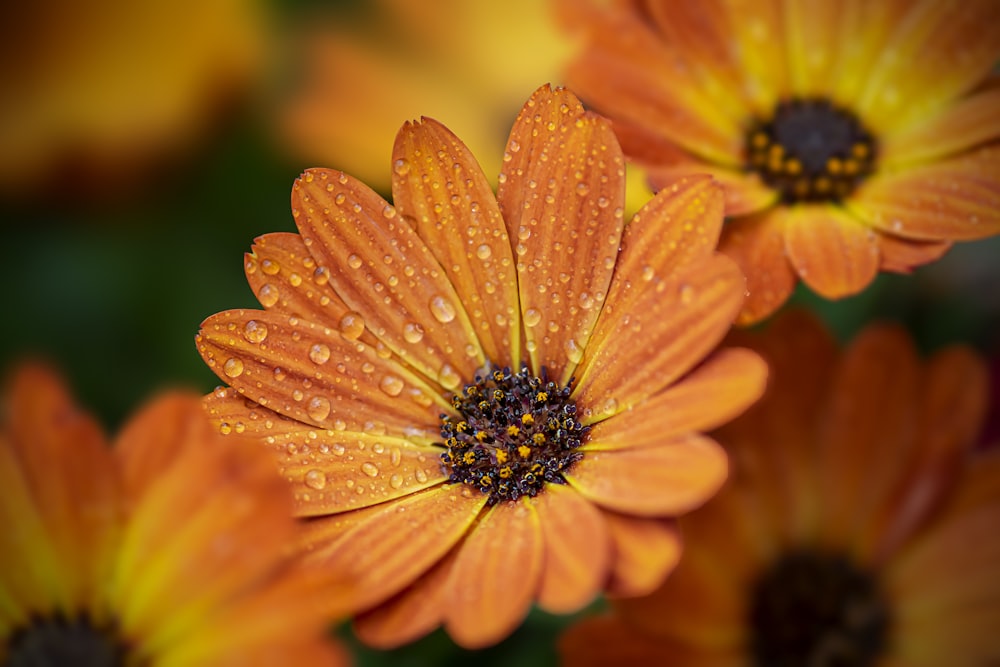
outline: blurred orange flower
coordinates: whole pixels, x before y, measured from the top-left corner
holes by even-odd
[[[502,8],[485,0],[441,0],[429,3],[410,0],[377,0],[358,15],[315,16],[299,38],[304,46],[296,84],[281,113],[282,131],[297,154],[318,164],[329,164],[351,173],[383,194],[389,192],[391,172],[383,160],[392,148],[392,138],[403,122],[422,114],[439,120],[459,135],[484,164],[499,164],[505,135],[522,103],[541,83],[554,80],[571,53],[574,43],[559,30],[549,4],[532,0],[513,0]],[[532,44],[530,49],[511,49],[512,43]]]
[[[655,186],[670,182],[682,173],[709,172],[726,185],[728,223],[722,233],[721,250],[736,260],[747,276],[749,295],[739,321],[745,324],[764,318],[786,301],[799,278],[820,295],[833,299],[860,292],[883,270],[904,273],[938,258],[956,241],[982,238],[1000,232],[1000,87],[991,70],[1000,58],[1000,28],[995,0],[893,2],[650,2],[570,3],[589,30],[588,44],[568,70],[567,81],[582,98],[613,118],[627,157],[649,168]]]
[[[215,112],[246,84],[263,53],[264,29],[260,8],[254,1],[147,0],[142,2],[91,0],[84,2],[41,1],[26,3],[5,3],[0,15],[3,32],[0,49],[0,192],[15,193],[38,187],[43,179],[66,175],[58,190],[83,190],[80,181],[90,184],[103,177],[114,179],[135,177],[131,169],[190,148]]]
[[[295,491],[298,515],[311,517],[308,560],[338,573],[362,640],[377,646],[395,646],[443,625],[459,644],[474,648],[501,640],[517,626],[534,600],[551,613],[578,610],[604,589],[632,595],[652,590],[674,565],[680,546],[671,518],[701,504],[724,482],[728,464],[719,446],[699,433],[741,412],[762,392],[766,369],[757,355],[737,348],[712,353],[742,305],[744,283],[733,261],[713,252],[722,223],[723,193],[708,177],[687,178],[666,189],[624,225],[624,159],[608,123],[583,109],[571,92],[545,86],[528,99],[510,134],[496,197],[468,148],[440,123],[427,119],[403,126],[392,153],[394,206],[342,171],[310,170],[296,183],[291,200],[300,234],[269,234],[258,239],[245,264],[249,281],[266,311],[231,310],[208,318],[196,340],[208,365],[228,384],[206,400],[222,431],[252,433],[269,445]]]
[[[841,356],[824,330],[797,315],[780,318],[753,344],[771,364],[768,392],[760,403],[716,434],[733,458],[733,472],[723,490],[702,509],[683,518],[685,556],[663,587],[647,598],[616,602],[616,615],[588,620],[571,629],[560,644],[567,665],[629,664],[721,665],[986,665],[1000,658],[1000,569],[1000,451],[971,451],[988,405],[985,364],[966,348],[952,346],[921,364],[909,338],[898,327],[877,325],[863,332]]]
[[[317,571],[292,567],[284,545],[292,541],[297,528],[290,516],[290,494],[266,455],[221,438],[205,417],[197,396],[164,395],[129,422],[111,449],[96,423],[76,407],[58,379],[45,368],[29,365],[15,373],[3,407],[0,440],[0,590],[0,663],[7,665],[118,664],[158,666],[320,664],[346,664],[346,656],[323,639],[325,623],[313,591],[323,579]]]

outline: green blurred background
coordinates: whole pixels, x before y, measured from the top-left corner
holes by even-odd
[[[282,109],[298,84],[304,64],[300,46],[306,32],[328,22],[334,30],[379,32],[379,13],[360,2],[274,2],[251,6],[259,15],[260,39],[252,67],[242,72],[223,98],[206,101],[194,137],[179,151],[168,133],[156,148],[145,147],[107,172],[91,169],[86,151],[75,145],[37,177],[3,188],[0,203],[0,290],[4,311],[0,333],[0,367],[6,369],[26,356],[48,359],[61,370],[83,404],[114,431],[133,410],[161,388],[182,386],[206,393],[219,383],[196,354],[193,339],[203,318],[223,309],[257,306],[242,274],[242,256],[258,234],[294,230],[288,202],[292,181],[307,166],[331,166],[351,171],[351,164],[318,162],[321,152],[292,147],[282,127]],[[1000,316],[1000,240],[957,246],[941,261],[908,277],[883,275],[863,295],[829,304],[800,289],[793,301],[819,312],[843,339],[870,321],[890,318],[905,323],[925,351],[953,342],[971,343],[993,359],[1000,350],[997,324]],[[475,657],[481,664],[552,664],[554,636],[570,621],[536,613],[510,640]],[[461,664],[471,658],[439,632],[413,646],[384,655],[354,646],[365,665]],[[504,110],[506,126],[497,130],[497,153],[521,98]],[[157,86],[157,72],[150,72],[134,92],[141,97],[144,85]],[[16,104],[11,87],[4,83],[3,104]],[[6,73],[17,53],[5,49]],[[388,151],[376,157],[389,169]],[[483,160],[489,175],[499,167]],[[129,60],[128,50],[120,54],[121,63]],[[551,78],[547,72],[532,87]]]

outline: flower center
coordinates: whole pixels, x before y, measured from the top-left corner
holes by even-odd
[[[544,369],[541,377],[533,376],[525,366],[516,374],[507,369],[488,372],[453,396],[452,405],[460,416],[456,419],[442,414],[441,434],[447,449],[440,457],[450,472],[450,481],[466,483],[489,495],[489,504],[538,494],[547,483],[566,483],[561,473],[583,456],[577,450],[588,429],[576,419],[577,406],[570,398],[572,380],[563,388],[546,379]]]
[[[6,666],[11,667],[37,667],[71,665],[82,667],[124,667],[128,652],[109,629],[97,627],[86,617],[69,620],[59,616],[36,619],[30,626],[15,631],[8,639]]]
[[[751,596],[750,619],[754,665],[774,667],[801,665],[861,667],[874,665],[887,644],[889,612],[872,576],[856,568],[847,558],[837,555],[808,552],[792,552],[780,558],[756,583]]]
[[[859,183],[874,171],[876,148],[875,139],[854,114],[821,98],[807,98],[780,102],[771,120],[754,122],[747,135],[748,167],[760,174],[765,183],[779,192],[786,203],[806,201],[839,201],[851,194]]]

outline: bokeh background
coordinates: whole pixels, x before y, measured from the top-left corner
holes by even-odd
[[[41,0],[35,3],[3,3],[0,22],[0,369],[28,356],[48,360],[63,372],[79,397],[113,432],[130,412],[161,388],[183,386],[207,393],[219,383],[196,354],[193,339],[201,320],[218,310],[258,306],[242,276],[243,254],[260,233],[295,230],[288,203],[292,181],[307,166],[336,167],[357,175],[387,195],[392,139],[402,121],[424,115],[439,119],[470,144],[489,176],[495,178],[507,132],[520,105],[539,84],[559,81],[560,67],[573,48],[571,21],[537,0],[508,0],[500,7],[486,0],[342,0],[328,3],[315,0],[150,0],[143,2]],[[863,294],[835,303],[824,302],[800,287],[792,303],[817,311],[843,340],[874,319],[903,321],[926,351],[954,341],[971,344],[995,361],[1000,355],[1000,240],[957,245],[944,259],[909,276],[883,275]],[[555,636],[570,620],[535,612],[513,638],[474,657],[481,664],[553,664]],[[353,646],[362,665],[464,664],[471,657],[439,632],[409,647],[385,654]]]

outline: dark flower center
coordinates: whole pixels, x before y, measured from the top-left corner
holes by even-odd
[[[71,665],[75,667],[125,667],[128,654],[126,646],[119,642],[112,629],[99,627],[85,616],[69,620],[60,616],[37,619],[28,626],[15,631],[8,639],[6,666],[11,667],[62,667]]]
[[[806,665],[818,667],[865,667],[873,665],[886,647],[889,622],[888,609],[872,575],[856,568],[845,556],[801,551],[787,554],[776,561],[756,583],[751,595],[750,618],[753,664],[763,667],[788,667]]]
[[[859,183],[875,170],[876,144],[872,135],[854,114],[821,98],[807,98],[780,102],[772,118],[765,121],[756,121],[750,128],[746,139],[748,168],[760,174],[765,183],[779,192],[786,203],[809,201],[839,201],[851,194]]]
[[[547,483],[565,483],[561,473],[583,456],[578,450],[587,430],[576,418],[577,407],[570,397],[572,382],[562,387],[547,379],[544,370],[541,377],[533,376],[525,366],[516,374],[507,369],[490,371],[452,397],[452,405],[460,416],[441,415],[441,434],[447,449],[440,457],[450,472],[450,481],[466,483],[489,495],[489,504],[538,494]]]

